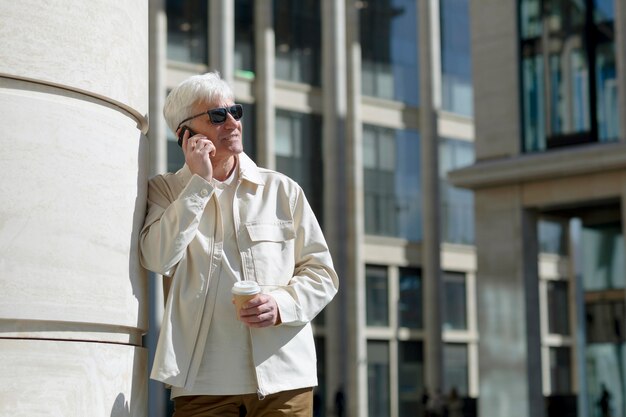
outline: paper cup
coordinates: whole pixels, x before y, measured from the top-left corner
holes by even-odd
[[[254,281],[237,281],[233,286],[231,290],[235,304],[237,316],[238,320],[240,317],[240,311],[243,304],[261,292],[260,286]]]

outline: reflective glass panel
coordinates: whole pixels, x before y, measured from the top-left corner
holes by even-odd
[[[570,313],[569,308],[569,298],[568,289],[569,287],[567,281],[548,281],[547,287],[548,305],[548,332],[552,334],[570,335],[570,326],[569,317]]]
[[[473,95],[471,61],[471,40],[469,24],[469,0],[441,0],[440,4],[441,24],[441,55],[442,77],[442,108],[451,112],[468,116],[473,115]]]
[[[605,142],[618,140],[619,137],[618,92],[615,55],[615,42],[607,42],[598,46],[596,50],[596,72],[597,94],[597,115],[599,140]]]
[[[445,392],[448,393],[455,388],[459,395],[463,396],[467,396],[469,391],[468,356],[468,348],[466,344],[450,343],[446,343],[444,346],[444,378]]]
[[[583,268],[584,286],[587,291],[613,289],[624,289],[626,283],[625,254],[624,241],[620,223],[591,227],[584,227],[582,237],[583,262],[582,263]]]
[[[550,347],[550,360],[551,394],[568,394],[572,392],[572,388],[571,384],[572,380],[572,367],[571,348],[567,347]]]
[[[567,238],[566,231],[567,223],[545,219],[540,219],[538,223],[538,239],[540,252],[558,254],[564,255],[567,254]]]
[[[323,163],[321,158],[322,154],[321,127],[321,118],[316,115],[306,114],[281,110],[276,110],[276,139],[275,143],[276,161],[276,169],[294,179],[302,188],[319,222],[323,224]]]
[[[466,282],[465,275],[461,273],[444,272],[444,315],[443,326],[444,330],[467,330],[467,303]]]
[[[386,267],[370,266],[369,264],[366,268],[366,324],[369,326],[389,326],[389,301],[388,275]]]
[[[253,0],[235,0],[235,32],[234,30],[235,40],[234,63],[236,73],[240,76],[247,78],[253,78],[255,69],[254,64],[255,55],[254,54],[255,49],[254,46],[255,41],[254,34],[254,4]]]
[[[364,125],[363,130],[365,222],[365,229],[368,234],[399,237],[418,242],[421,238],[420,173],[419,136],[417,132],[410,130],[396,130],[368,125]]]
[[[319,86],[321,81],[320,65],[321,61],[321,37],[320,2],[313,0],[274,0],[275,47],[276,52],[275,73],[277,79],[304,83]]]
[[[167,35],[167,56],[170,60],[194,63],[200,63],[204,64],[208,63],[208,45],[207,43],[208,25],[207,1],[176,0],[167,0],[166,7],[168,32]]]
[[[611,417],[626,417],[626,381],[624,377],[626,373],[626,343],[617,344],[609,343],[587,345],[585,350],[586,378],[587,386],[580,390],[586,394],[589,408],[586,414],[590,416],[602,416],[600,412],[604,406],[608,409],[607,415]]]
[[[441,237],[444,242],[463,244],[474,244],[474,200],[472,191],[452,186],[447,180],[447,175],[449,171],[471,165],[474,160],[474,146],[472,142],[441,138],[439,142],[439,167],[441,210]]]
[[[368,416],[386,417],[390,416],[390,384],[389,343],[385,341],[375,341],[369,340],[367,344],[368,382]]]
[[[419,88],[417,23],[416,0],[371,0],[366,2],[359,2],[360,12],[360,32],[362,63],[362,91],[365,95],[400,101],[413,106],[417,106],[419,102]]]
[[[400,294],[398,306],[399,314],[399,326],[415,329],[421,329],[423,326],[423,320],[422,283],[420,271],[415,269],[401,268],[399,285],[400,289]]]
[[[421,400],[421,396],[424,390],[424,371],[423,348],[422,342],[414,341],[400,341],[398,345],[398,401],[399,411],[398,415],[401,417],[414,417],[420,406]]]
[[[524,141],[524,147],[526,151],[538,151],[546,149],[546,125],[545,116],[546,114],[543,60],[541,55],[532,55],[522,58],[522,71],[523,87],[522,91],[523,105]]]

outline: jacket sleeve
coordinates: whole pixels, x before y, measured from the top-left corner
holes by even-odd
[[[183,257],[187,247],[196,234],[199,222],[205,207],[213,192],[212,185],[199,176],[194,175],[186,186],[174,200],[172,197],[167,182],[161,175],[150,180],[148,188],[148,202],[147,213],[143,229],[140,234],[140,259],[143,266],[149,270],[167,276],[172,276],[175,267]]]
[[[310,322],[332,299],[338,291],[339,282],[327,244],[313,212],[302,191],[299,187],[293,211],[294,225],[296,234],[294,249],[295,263],[294,274],[288,285],[275,290],[271,294],[276,300],[280,312],[281,324],[299,326]]]

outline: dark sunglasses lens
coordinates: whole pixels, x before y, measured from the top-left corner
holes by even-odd
[[[243,109],[242,105],[238,104],[237,104],[230,107],[229,110],[230,113],[235,120],[240,120],[243,115]]]
[[[226,109],[222,108],[218,108],[218,109],[209,110],[208,113],[210,119],[212,123],[217,124],[223,123],[226,119]]]

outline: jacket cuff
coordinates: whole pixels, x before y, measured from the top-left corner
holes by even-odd
[[[278,289],[269,293],[275,300],[277,304],[279,311],[281,324],[289,325],[290,324],[300,324],[299,321],[296,309],[296,303],[292,296],[286,291],[282,289]]]
[[[181,193],[181,197],[191,205],[196,207],[200,210],[203,210],[215,189],[212,184],[196,174],[194,174]]]

